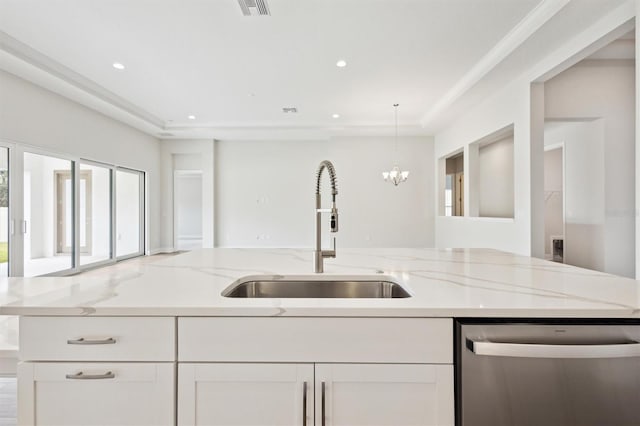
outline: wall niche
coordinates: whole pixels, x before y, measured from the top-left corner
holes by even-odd
[[[450,216],[464,216],[464,155],[463,151],[459,151],[441,159],[444,166],[444,178],[441,184],[442,190],[443,210],[442,208],[439,215]]]
[[[514,126],[511,124],[474,142],[469,145],[469,166],[471,175],[468,180],[470,195],[470,216],[479,217],[502,218],[514,218]]]

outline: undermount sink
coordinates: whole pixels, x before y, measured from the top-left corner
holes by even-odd
[[[324,276],[310,275],[290,276],[270,275],[260,276],[256,275],[240,278],[224,290],[221,295],[225,297],[250,298],[407,298],[412,296],[404,288],[390,277],[381,275],[369,276]]]

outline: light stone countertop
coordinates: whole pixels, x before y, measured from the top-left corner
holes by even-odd
[[[367,275],[384,273],[395,278],[413,295],[409,299],[257,299],[227,298],[220,293],[238,278],[249,275],[312,275],[312,251],[300,249],[219,249],[197,250],[150,263],[132,273],[111,277],[86,276],[33,278],[9,278],[0,282],[0,315],[190,316],[379,316],[420,317],[511,317],[640,318],[640,281],[488,249],[338,249],[337,258],[325,260],[325,275]]]

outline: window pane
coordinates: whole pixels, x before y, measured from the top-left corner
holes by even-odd
[[[140,253],[142,249],[142,245],[140,239],[140,232],[143,226],[140,213],[141,200],[143,196],[141,182],[141,173],[120,170],[116,170],[116,256],[121,256]]]
[[[8,215],[9,199],[8,151],[8,148],[0,148],[0,276],[8,276],[8,269],[9,251],[8,247],[9,241],[9,219]]]
[[[86,164],[80,164],[79,199],[80,264],[85,265],[110,259],[111,249],[111,172],[109,168]]]
[[[72,233],[73,229],[72,204],[73,198],[72,185],[72,181],[70,176],[64,178],[64,198],[65,202],[64,213],[64,230],[65,246],[71,247],[73,243],[73,237]]]
[[[24,276],[35,276],[73,268],[72,250],[73,246],[72,235],[73,200],[71,187],[72,171],[72,161],[36,154],[24,153],[24,215],[26,222],[26,231],[24,245]]]

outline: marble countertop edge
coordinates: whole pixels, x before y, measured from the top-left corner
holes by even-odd
[[[196,250],[149,263],[138,269],[112,274],[106,268],[104,276],[89,276],[26,278],[11,278],[0,282],[0,315],[51,316],[251,316],[368,317],[547,318],[640,318],[640,281],[490,249],[425,249],[419,248],[341,249],[337,258],[326,261],[324,276],[351,275],[390,276],[403,285],[413,297],[393,299],[349,299],[227,298],[220,294],[241,276],[265,275],[279,279],[284,275],[320,276],[311,273],[310,251],[301,249],[235,249],[219,248]]]

